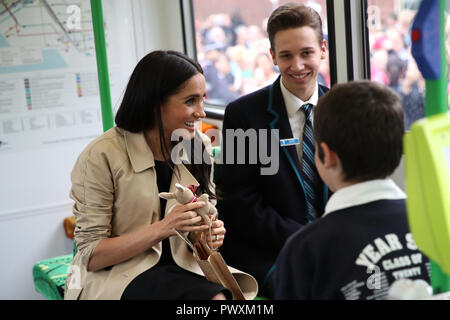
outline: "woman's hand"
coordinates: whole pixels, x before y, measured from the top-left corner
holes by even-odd
[[[223,221],[220,220],[216,220],[212,222],[211,232],[211,236],[210,238],[208,234],[208,244],[212,249],[216,249],[220,248],[223,244],[224,239],[226,232]],[[205,232],[206,235],[209,232]]]
[[[207,203],[199,201],[199,202],[188,203],[184,205],[177,203],[171,211],[171,212],[164,217],[160,222],[161,224],[163,237],[164,239],[175,234],[174,229],[182,233],[185,232],[190,232],[205,231],[209,229],[207,225],[200,224],[202,221],[202,217],[198,215],[195,211],[195,209],[202,207]]]

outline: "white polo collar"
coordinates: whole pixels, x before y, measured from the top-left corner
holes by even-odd
[[[325,208],[325,212],[322,217],[326,216],[329,213],[350,207],[360,205],[379,200],[387,199],[389,200],[406,199],[406,194],[390,179],[378,179],[376,180],[372,180],[359,183],[340,189],[333,194],[329,200]]]

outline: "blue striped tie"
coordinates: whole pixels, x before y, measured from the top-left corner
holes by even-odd
[[[313,105],[308,103],[303,105],[301,108],[305,114],[305,122],[303,134],[302,151],[301,175],[303,179],[306,194],[307,210],[306,218],[308,223],[313,221],[318,215],[318,207],[317,203],[320,203],[320,191],[321,181],[315,166],[314,157],[315,148],[312,124],[312,111]]]

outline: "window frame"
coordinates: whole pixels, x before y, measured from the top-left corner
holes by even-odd
[[[194,19],[194,13],[193,0],[179,0],[181,15],[183,38],[183,46],[185,54],[197,61],[196,38]],[[332,86],[338,82],[336,57],[337,57],[336,46],[336,32],[340,32],[340,30],[335,30],[334,26],[335,16],[334,7],[335,9],[334,0],[326,0],[327,27],[328,37],[328,46],[330,70],[330,85]],[[207,118],[222,120],[224,115],[226,106],[222,105],[212,104],[208,102],[205,102],[204,107]]]

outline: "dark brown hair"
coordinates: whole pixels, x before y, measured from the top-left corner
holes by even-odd
[[[174,168],[173,162],[165,156],[170,153],[169,147],[164,136],[164,124],[161,117],[161,108],[169,99],[173,95],[181,90],[186,81],[197,74],[203,74],[203,68],[195,61],[181,53],[169,50],[165,51],[158,50],[150,53],[143,57],[136,66],[130,78],[121,104],[117,112],[115,119],[116,125],[121,128],[134,133],[140,132],[144,132],[151,129],[156,125],[158,126],[161,146],[161,151],[166,161],[173,170]],[[194,164],[193,152],[191,162],[187,166],[191,172],[200,184],[199,192],[207,192],[211,198],[214,198],[214,193],[211,189],[210,181],[211,165],[206,163]],[[195,139],[201,139],[196,134]]]
[[[177,51],[153,51],[142,58],[136,66],[130,78],[121,104],[117,112],[115,119],[117,126],[124,129],[135,133],[149,130],[153,128],[156,122],[162,125],[160,109],[163,104],[167,102],[170,97],[181,89],[183,84],[193,76],[199,73],[203,74],[203,70],[198,63],[186,56],[178,52]]]
[[[324,96],[320,100],[314,111],[314,135],[318,148],[319,159],[323,162],[323,153],[319,143],[325,142],[332,151],[336,152],[343,166],[344,176],[344,181],[360,182],[375,179],[382,179],[392,174],[399,164],[402,154],[402,139],[404,131],[404,115],[401,103],[396,93],[382,84],[369,81],[355,81],[336,85]]]
[[[272,49],[275,49],[274,44],[274,39],[277,32],[288,29],[309,26],[316,32],[320,48],[322,45],[323,39],[322,22],[318,13],[313,9],[303,4],[297,3],[289,3],[279,7],[273,11],[269,18],[267,25],[267,31]]]

